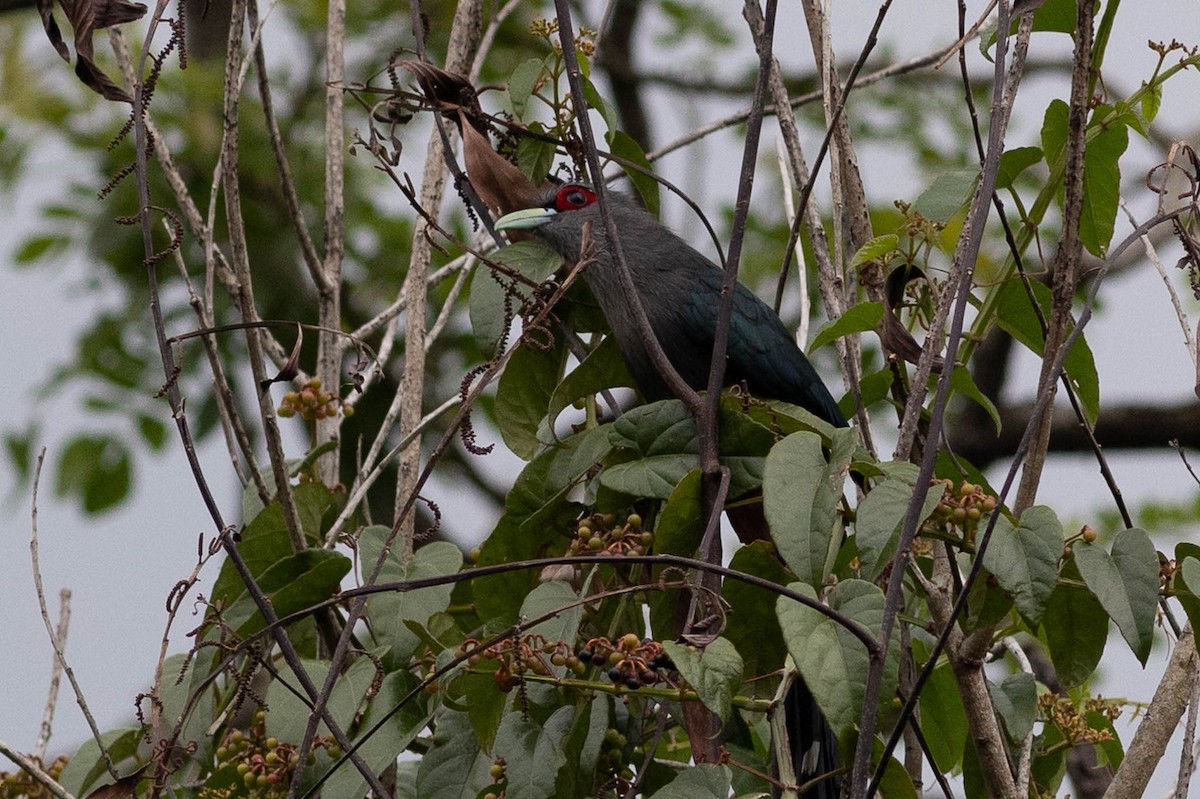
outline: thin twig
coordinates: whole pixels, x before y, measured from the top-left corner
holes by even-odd
[[[57,704],[59,685],[62,672],[62,661],[56,656],[53,661],[47,699],[36,745],[34,751],[34,757],[40,761],[44,761],[49,740],[51,736],[53,719]],[[58,624],[55,629],[53,644],[55,652],[65,651],[71,615],[70,609],[71,590],[63,587],[59,592],[60,607]]]
[[[62,643],[57,636],[48,611],[42,579],[39,558],[38,517],[38,496],[41,472],[47,450],[43,446],[39,452],[35,465],[32,483],[30,550],[35,591],[39,606],[39,610],[54,652],[56,660],[66,675],[104,761],[108,773],[115,779],[120,779],[120,775],[103,742],[100,730],[84,697],[83,691],[65,658]]]
[[[38,761],[14,749],[4,741],[0,741],[0,753],[7,757],[23,771],[30,775],[33,779],[59,799],[75,799],[75,797],[42,768]]]
[[[970,205],[964,229],[960,236],[951,270],[950,284],[954,289],[945,291],[939,304],[948,311],[953,300],[954,312],[945,353],[945,363],[953,365],[962,333],[974,270],[998,173],[1006,129],[1015,101],[1032,28],[1031,13],[1022,17],[1011,65],[1006,73],[1008,38],[1008,4],[1001,2],[996,46],[992,112],[987,154],[980,181]],[[906,514],[888,586],[880,636],[885,655],[892,628],[903,601],[903,579],[936,461],[937,446],[927,446],[923,454],[920,472]],[[859,739],[852,776],[851,797],[862,799],[870,795],[868,781],[884,663],[871,663],[865,692]],[[922,413],[925,390],[940,336],[941,324],[933,325],[920,360],[902,424],[897,458],[906,459],[912,446],[918,420]],[[940,440],[953,367],[942,370],[930,417],[928,439],[933,442]],[[908,704],[914,701],[920,690],[920,679]],[[891,752],[886,749],[880,762],[885,763]],[[976,556],[976,567],[982,561],[981,553]],[[878,770],[871,784],[878,784]]]

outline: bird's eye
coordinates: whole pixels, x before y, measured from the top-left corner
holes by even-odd
[[[596,200],[595,194],[587,188],[573,184],[560,190],[555,199],[556,210],[562,212],[576,210],[586,207]]]

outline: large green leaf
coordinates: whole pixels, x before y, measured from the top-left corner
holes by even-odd
[[[1079,230],[1080,239],[1089,252],[1098,257],[1104,257],[1113,236],[1120,197],[1120,179],[1119,159],[1128,146],[1128,129],[1123,122],[1118,121],[1102,129],[1088,140],[1084,156],[1083,201]],[[1097,125],[1099,120],[1111,116],[1112,107],[1100,105],[1093,110],[1092,125]]]
[[[558,708],[543,724],[538,724],[522,711],[515,711],[506,715],[501,724],[495,747],[495,754],[505,760],[507,787],[504,795],[510,799],[545,799],[554,795],[558,771],[567,762],[562,746],[572,724],[575,711],[573,705]]]
[[[504,443],[519,457],[527,461],[532,459],[539,450],[538,430],[563,369],[567,351],[560,338],[556,337],[556,346],[544,350],[524,343],[512,354],[498,383],[495,404],[495,414]]]
[[[945,223],[964,206],[974,193],[980,174],[978,169],[947,170],[937,175],[929,186],[914,202],[913,209],[929,220],[940,223]]]
[[[489,770],[493,762],[493,756],[482,750],[478,741],[473,734],[466,713],[442,709],[435,717],[435,730],[430,747],[420,761],[417,774],[415,795],[425,799],[473,799],[490,781]]]
[[[969,731],[965,712],[950,663],[945,662],[935,668],[920,695],[919,702],[921,717],[926,723],[921,726],[937,768],[944,773],[949,773],[961,763],[963,751]]]
[[[1136,656],[1145,665],[1152,643],[1158,596],[1160,570],[1156,551],[1145,531],[1138,528],[1130,528],[1119,532],[1113,540],[1111,556],[1098,544],[1078,540],[1073,546],[1074,558],[1083,579],[1115,623]]]
[[[484,264],[477,268],[472,280],[468,307],[473,332],[481,351],[488,356],[493,355],[501,338],[507,330],[513,314],[519,309],[522,299],[529,296],[529,287],[523,283],[514,283],[513,279],[500,273],[495,274]],[[557,271],[562,262],[561,256],[539,241],[522,241],[503,247],[490,256],[491,260],[508,267],[537,285]],[[506,285],[517,295],[505,301]]]
[[[393,656],[404,663],[413,655],[420,644],[419,636],[409,627],[409,621],[424,627],[431,616],[449,607],[453,585],[447,584],[413,590],[373,594],[368,601],[368,610],[376,640],[392,648]],[[462,568],[462,554],[458,547],[446,541],[434,541],[416,550],[410,558],[405,558],[400,542],[395,541],[385,556],[377,583],[389,583],[452,575]],[[390,527],[375,525],[364,529],[359,537],[359,551],[364,573],[368,574],[375,568],[391,531]]]
[[[614,129],[605,134],[612,154],[643,169],[638,170],[621,162],[621,167],[640,196],[648,212],[657,217],[659,212],[659,184],[652,176],[653,170],[643,151],[636,141],[623,131]]]
[[[1023,285],[1016,279],[1005,284],[999,291],[996,302],[998,325],[1038,356],[1042,356],[1045,340],[1040,323]],[[1088,419],[1094,422],[1098,414],[1100,397],[1098,375],[1092,353],[1084,337],[1080,335],[1063,363],[1073,388],[1080,400]],[[1031,282],[1032,290],[1042,310],[1042,317],[1048,319],[1050,314],[1051,300],[1050,289],[1038,282]]]
[[[838,736],[852,729],[860,717],[870,663],[867,649],[856,636],[824,614],[785,597],[780,597],[775,605],[788,650],[830,724]],[[828,604],[877,638],[882,620],[885,600],[882,592],[876,585],[861,580],[852,579],[839,582],[830,593]],[[898,679],[899,645],[893,640],[885,667],[881,698],[890,703]],[[803,583],[793,583],[788,587],[797,592],[816,598],[813,588]]]
[[[829,323],[816,334],[809,346],[809,352],[814,351],[822,346],[846,335],[873,330],[881,323],[885,310],[882,303],[874,302],[860,302],[849,308],[839,317]]]
[[[733,695],[741,686],[743,671],[743,661],[734,645],[727,639],[719,637],[700,650],[694,646],[665,641],[664,648],[685,680],[695,689],[703,704],[724,722],[728,719]]]
[[[626,450],[632,459],[606,468],[600,477],[604,487],[637,497],[666,499],[685,475],[698,465],[698,448],[693,420],[679,400],[666,400],[635,408],[613,422],[610,440],[613,447]],[[730,496],[738,496],[761,485],[766,453],[774,442],[774,434],[767,427],[758,424],[742,414],[722,409],[720,413],[720,460],[730,471]]]
[[[352,569],[352,562],[344,554],[324,549],[309,549],[280,559],[258,577],[258,587],[265,594],[277,616],[281,618],[321,603],[338,591],[342,578]],[[224,612],[223,620],[243,637],[264,629],[266,622],[248,591],[243,591]]]
[[[1052,509],[1044,506],[1035,506],[1026,510],[1016,526],[1004,514],[998,519],[983,560],[985,567],[1013,597],[1018,609],[1031,623],[1036,624],[1041,617],[1055,588],[1057,577],[1057,565],[1063,549],[1062,526]]]
[[[1037,688],[1032,674],[1021,672],[1008,675],[999,683],[988,682],[988,688],[997,714],[1004,723],[1004,727],[1010,741],[1015,744],[1021,743],[1032,729],[1037,713]]]
[[[1120,187],[1119,159],[1128,145],[1128,130],[1120,115],[1114,114],[1112,106],[1100,105],[1093,110],[1084,157],[1083,198],[1079,228],[1080,239],[1089,252],[1098,257],[1104,257],[1112,237],[1118,208]],[[1042,144],[1047,164],[1053,169],[1055,163],[1064,157],[1068,128],[1069,106],[1061,100],[1054,100],[1047,108],[1042,127]],[[1104,128],[1098,131],[1093,130],[1105,118],[1113,120]]]
[[[518,65],[511,73],[508,84],[508,92],[511,105],[514,115],[520,119],[526,119],[526,110],[537,82],[542,76],[545,71],[545,65],[543,59],[530,59]]]
[[[876,484],[865,498],[858,504],[855,528],[855,539],[860,557],[862,576],[873,581],[879,576],[894,556],[902,525],[912,498],[914,487],[908,480],[889,477]],[[933,485],[927,494],[920,512],[919,522],[927,518],[933,512],[945,491],[944,484]]]
[[[556,580],[541,583],[526,596],[521,608],[521,618],[528,620],[539,617],[549,612],[558,611],[557,615],[530,628],[525,633],[530,635],[537,634],[544,635],[549,642],[562,641],[571,644],[575,641],[584,608],[578,603],[579,595],[568,583]]]
[[[634,383],[617,346],[615,338],[608,335],[593,351],[555,387],[549,402],[546,417],[546,425],[551,431],[561,412],[569,405],[580,398],[593,395],[605,388],[618,387],[633,387]],[[547,444],[552,440],[547,429],[541,437]]]
[[[698,764],[679,773],[677,777],[664,787],[652,794],[650,799],[727,799],[731,786],[731,776],[729,767],[722,765]]]
[[[1050,656],[1062,685],[1068,688],[1079,685],[1092,676],[1102,656],[1108,636],[1109,618],[1103,607],[1092,592],[1077,584],[1082,582],[1075,560],[1064,561],[1062,572],[1063,581],[1057,585],[1042,617],[1042,638],[1046,641]]]
[[[750,680],[749,678],[767,674],[781,668],[787,651],[773,605],[768,600],[770,595],[763,589],[735,579],[726,579],[722,587],[722,594],[729,607],[730,617],[737,621],[726,628],[725,635],[736,648],[742,657],[744,670],[748,678],[743,690],[759,697],[768,698],[774,695],[777,682],[772,680]],[[731,569],[768,580],[779,585],[786,585],[790,578],[788,572],[771,550],[769,542],[759,541],[736,549],[729,565]]]
[[[774,446],[767,457],[763,483],[764,509],[776,547],[784,561],[800,579],[815,587],[820,586],[831,569],[842,538],[841,523],[836,510],[841,497],[844,478],[858,435],[847,427],[833,432],[834,443],[830,461],[826,461],[820,436],[809,432],[793,433]]]
[[[418,677],[404,670],[389,673],[384,677],[377,694],[370,702],[361,724],[362,732],[353,743],[361,743],[356,751],[377,774],[382,774],[427,726],[432,719],[434,703],[419,699],[404,701],[409,692],[416,686]],[[366,780],[351,763],[343,763],[326,782],[321,794],[327,796],[365,796],[370,794]],[[399,710],[391,715],[377,731],[372,729],[378,720],[398,705]],[[362,675],[373,681],[377,676],[373,667],[370,675]],[[342,679],[335,686],[335,691],[343,684]]]
[[[95,514],[110,509],[124,500],[130,492],[132,481],[132,460],[126,444],[114,436],[79,435],[72,439],[59,457],[55,491],[59,498],[77,494],[84,513]]]

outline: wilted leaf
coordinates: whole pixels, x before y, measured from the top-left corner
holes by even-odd
[[[109,100],[132,103],[132,98],[127,92],[112,81],[95,63],[92,37],[94,32],[103,28],[136,20],[142,17],[148,9],[145,5],[127,0],[60,0],[61,7],[74,32],[74,41],[77,58],[75,69],[76,74],[84,84]],[[69,53],[53,15],[53,0],[37,0],[37,5],[47,36],[61,57],[69,62]]]

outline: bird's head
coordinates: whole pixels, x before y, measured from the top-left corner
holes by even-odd
[[[510,213],[500,218],[495,225],[497,230],[526,230],[544,241],[561,254],[570,258],[578,258],[583,229],[587,222],[598,223],[600,219],[596,193],[588,185],[574,183],[556,187],[545,195],[539,205]],[[627,198],[610,192],[609,199],[615,201],[609,206],[615,210],[627,204]]]

